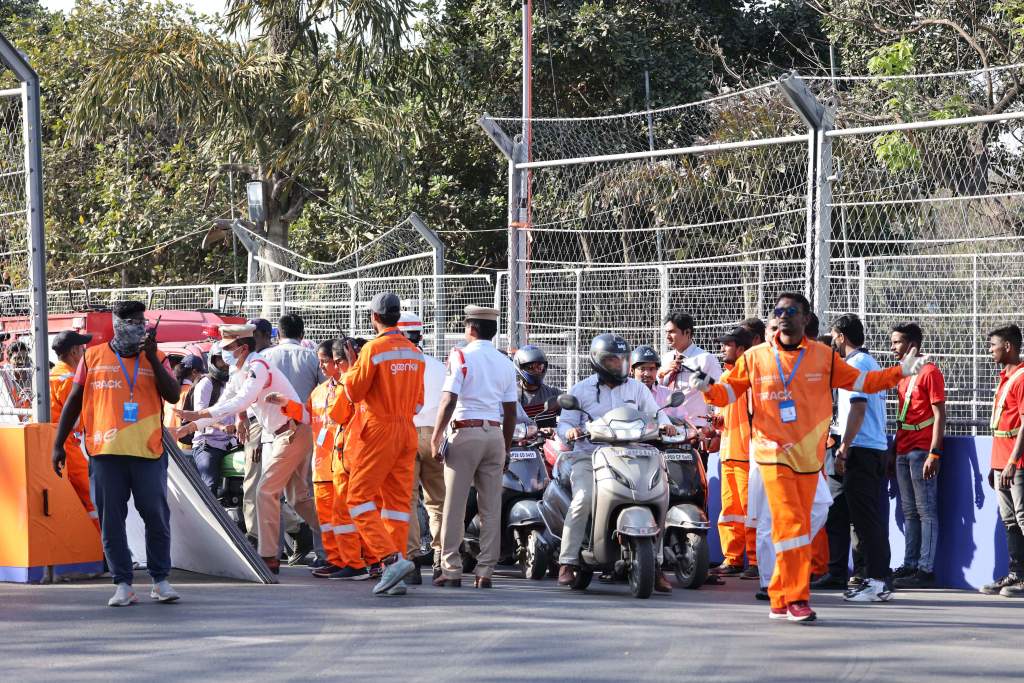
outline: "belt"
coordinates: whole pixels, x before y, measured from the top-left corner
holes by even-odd
[[[932,417],[918,424],[911,424],[900,422],[898,424],[901,431],[920,431],[934,424],[936,418]]]
[[[274,435],[277,436],[284,434],[285,432],[293,430],[295,428],[295,424],[294,420],[289,419],[284,425],[274,432]]]
[[[488,425],[498,427],[502,426],[502,423],[490,420],[471,419],[467,420],[452,421],[451,426],[453,430],[457,430],[471,428],[479,428]]]
[[[993,437],[1002,438],[1013,438],[1017,436],[1021,428],[1016,428],[1008,431],[996,430],[992,432]]]

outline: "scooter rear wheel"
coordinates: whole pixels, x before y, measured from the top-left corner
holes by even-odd
[[[707,580],[709,569],[709,552],[705,537],[699,534],[685,533],[673,545],[676,557],[675,572],[677,582],[682,588],[693,589],[700,588]]]
[[[520,567],[521,577],[536,580],[543,579],[551,562],[550,552],[547,545],[543,540],[539,531],[535,529],[530,532],[524,551],[521,552]]]

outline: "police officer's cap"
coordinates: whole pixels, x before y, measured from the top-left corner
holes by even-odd
[[[495,308],[485,307],[473,305],[467,305],[464,310],[466,320],[472,319],[479,320],[497,321],[499,316],[499,310]]]

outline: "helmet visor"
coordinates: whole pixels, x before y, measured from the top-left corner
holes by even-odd
[[[629,353],[616,353],[604,351],[593,353],[593,361],[605,370],[609,375],[620,379],[624,379],[628,376],[629,370]]]

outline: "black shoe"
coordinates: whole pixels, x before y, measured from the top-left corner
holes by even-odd
[[[935,585],[935,574],[932,572],[927,572],[919,569],[915,574],[894,579],[893,584],[895,588],[911,588],[916,589],[933,588]]]
[[[911,577],[918,573],[918,569],[915,567],[910,567],[906,565],[903,565],[892,572],[893,579],[901,579]]]
[[[760,588],[755,594],[755,599],[761,601],[769,601],[770,597],[766,589]]]
[[[384,567],[382,563],[379,562],[372,565],[368,568],[368,577],[371,579],[378,580],[383,576]]]
[[[288,534],[293,542],[293,550],[288,559],[288,565],[302,564],[307,555],[313,551],[314,547],[314,542],[312,531],[308,524],[302,523],[295,534]]]
[[[723,564],[710,570],[711,574],[724,577],[729,576],[737,576],[743,573],[744,569],[741,565]]]
[[[858,590],[862,587],[865,582],[864,577],[855,574],[848,579],[846,586],[849,590],[854,591]]]
[[[1011,573],[989,584],[983,585],[979,590],[982,594],[995,595],[1001,594],[1002,589],[1009,586],[1020,583],[1023,579],[1018,574],[1011,572]]]
[[[1019,576],[1018,574],[1019,580],[1015,583],[1005,586],[1000,590],[999,594],[1004,597],[1011,598],[1024,598],[1024,577]]]
[[[443,573],[443,572],[439,564],[434,564],[432,571],[432,579],[436,579],[440,577]]]
[[[826,573],[815,581],[810,584],[812,589],[824,590],[827,589],[844,589],[848,588],[848,584],[847,580],[829,573]]]
[[[746,580],[758,580],[760,577],[758,567],[755,565],[751,565],[744,570],[740,576],[741,579]]]
[[[419,566],[415,570],[405,577],[404,581],[410,585],[422,585],[422,577]]]
[[[330,580],[362,581],[371,578],[369,573],[366,568],[354,568],[346,566],[328,576]]]

